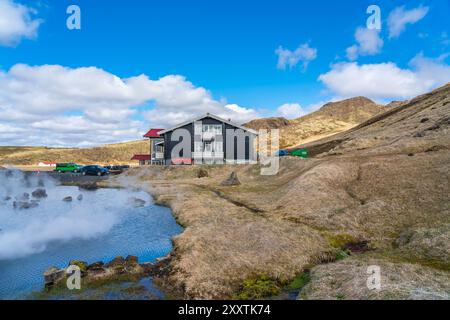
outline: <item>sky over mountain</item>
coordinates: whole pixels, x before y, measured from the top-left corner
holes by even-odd
[[[151,1],[132,0],[124,1],[89,0],[57,1],[0,0],[0,145],[86,146],[137,139],[150,127],[167,127],[202,113],[209,112],[241,122],[264,116],[282,116],[293,118],[309,113],[328,101],[357,96],[365,96],[380,102],[407,99],[431,90],[450,81],[450,42],[447,15],[450,9],[448,0],[398,1],[387,0],[374,2],[362,0],[340,1],[239,1],[235,0]],[[69,30],[66,24],[68,6],[76,4],[81,10],[81,30]],[[375,3],[380,9],[380,29],[368,29],[366,21],[371,15],[366,9]]]

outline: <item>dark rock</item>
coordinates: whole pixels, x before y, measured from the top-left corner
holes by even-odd
[[[80,268],[82,275],[85,275],[87,272],[88,264],[84,261],[77,260],[73,260],[69,262],[69,266],[74,265]]]
[[[202,168],[200,169],[199,169],[197,173],[197,177],[200,178],[209,177],[208,171]]]
[[[417,137],[415,138],[420,137],[424,137],[425,135],[425,133],[423,132],[418,132],[414,134],[413,137]]]
[[[125,263],[125,259],[123,257],[119,256],[115,258],[106,265],[106,267],[112,267],[123,266]]]
[[[144,207],[146,203],[147,202],[143,200],[135,197],[133,197],[129,199],[129,203],[134,207],[136,208],[143,207]]]
[[[39,205],[38,202],[33,202],[35,201],[30,202],[22,201],[14,201],[13,203],[13,207],[14,209],[18,209],[20,210],[33,208],[38,206]]]
[[[138,263],[138,257],[129,255],[129,256],[126,257],[125,262],[128,265],[137,265]]]
[[[73,200],[71,196],[68,196],[62,199],[64,200],[62,201],[67,202],[72,202],[72,200]]]
[[[80,194],[77,196],[77,200],[79,201],[83,200],[83,196],[84,195]]]
[[[421,123],[425,123],[425,122],[429,121],[429,118],[424,118],[420,120]]]
[[[32,192],[32,195],[33,197],[38,199],[47,197],[48,196],[45,189],[41,188],[39,188]]]
[[[23,193],[21,197],[20,198],[20,199],[26,201],[24,200],[29,200],[30,198],[30,194],[28,193]]]
[[[91,191],[99,189],[99,187],[97,183],[95,182],[84,182],[78,185],[79,189],[87,190]]]
[[[408,156],[410,157],[414,156],[414,153],[409,153]]]
[[[50,286],[57,283],[65,277],[65,270],[63,269],[59,269],[55,267],[51,267],[46,271],[44,272],[44,276],[45,286]]]
[[[240,185],[241,183],[238,178],[236,173],[233,171],[228,178],[221,183],[222,186],[233,186]]]
[[[88,271],[96,271],[94,272],[100,271],[104,271],[104,263],[100,261],[98,262],[97,262],[90,264],[87,268]]]

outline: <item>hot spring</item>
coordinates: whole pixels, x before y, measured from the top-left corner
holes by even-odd
[[[69,260],[80,260],[92,263],[99,261],[107,262],[118,256],[134,255],[138,257],[140,262],[152,262],[157,258],[167,255],[172,249],[171,238],[181,232],[182,228],[177,224],[168,208],[155,205],[150,195],[143,191],[122,189],[98,189],[94,191],[83,190],[72,186],[60,186],[50,179],[37,176],[26,176],[21,171],[0,170],[0,299],[25,299],[34,291],[42,290],[44,285],[43,274],[51,265],[60,268],[67,267]],[[31,194],[38,188],[45,189],[46,197],[35,197]],[[71,197],[73,201],[62,201],[67,197]],[[136,207],[136,198],[140,206]]]

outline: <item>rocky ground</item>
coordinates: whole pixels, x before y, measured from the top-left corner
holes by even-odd
[[[303,273],[311,271],[299,297],[305,299],[450,299],[450,84],[438,90],[399,105],[350,131],[308,145],[314,157],[306,160],[290,157],[281,159],[279,173],[274,176],[261,176],[259,166],[153,167],[134,169],[121,177],[114,178],[111,183],[139,186],[149,189],[159,203],[172,207],[176,219],[185,227],[185,231],[174,239],[175,248],[169,276],[161,280],[166,287],[177,288],[183,298],[223,298],[242,297],[241,293],[253,284],[252,290],[264,290],[272,286],[282,287]],[[366,284],[367,268],[372,265],[380,266],[381,290],[369,290]],[[241,184],[235,185],[222,185],[234,170]],[[266,290],[268,294],[277,290]]]

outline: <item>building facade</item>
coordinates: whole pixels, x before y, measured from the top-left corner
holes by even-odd
[[[154,129],[150,130],[147,134],[150,139],[150,145],[153,164],[178,165],[182,164],[186,165],[193,164],[222,164],[226,163],[235,164],[256,162],[257,158],[255,145],[257,134],[254,130],[244,127],[233,122],[208,113],[200,117],[185,122],[166,130]],[[153,153],[155,157],[153,161]]]

